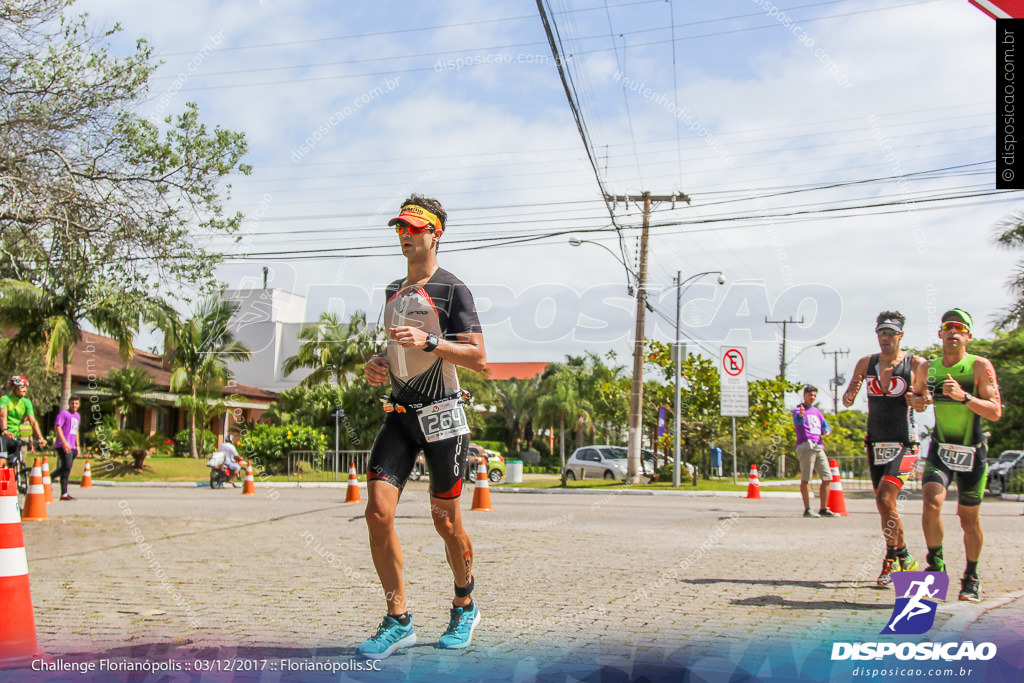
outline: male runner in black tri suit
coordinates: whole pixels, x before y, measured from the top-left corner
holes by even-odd
[[[884,588],[892,583],[892,571],[915,571],[919,565],[906,548],[904,530],[898,511],[898,497],[903,485],[912,471],[919,455],[919,445],[911,402],[913,381],[926,359],[900,351],[905,316],[897,311],[884,311],[876,318],[876,331],[880,352],[860,359],[855,368],[850,384],[841,398],[845,407],[852,406],[862,384],[866,381],[868,400],[868,420],[865,441],[871,478],[887,550],[877,585]]]
[[[463,526],[459,502],[470,440],[455,366],[482,371],[487,363],[483,338],[472,295],[466,285],[437,265],[437,245],[446,225],[446,213],[437,200],[414,195],[403,203],[400,215],[388,222],[397,230],[408,267],[407,276],[387,286],[384,322],[388,332],[387,351],[370,359],[364,373],[371,385],[379,385],[390,379],[392,391],[384,406],[387,414],[375,440],[368,467],[368,501],[366,512],[372,558],[387,601],[387,613],[375,635],[358,646],[358,653],[373,659],[384,659],[398,649],[413,645],[417,639],[406,604],[403,583],[403,554],[393,523],[399,497],[421,448],[429,465],[432,515],[435,528],[444,541],[448,562],[454,575],[455,595],[448,628],[439,640],[439,647],[453,649],[468,647],[481,614],[471,596],[474,585],[472,543]]]

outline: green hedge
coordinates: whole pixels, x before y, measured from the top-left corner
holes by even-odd
[[[323,431],[304,425],[271,425],[260,423],[242,433],[237,446],[240,454],[247,460],[252,460],[256,469],[272,474],[284,473],[287,469],[287,454],[292,451],[315,451],[323,454],[327,449],[327,437]]]

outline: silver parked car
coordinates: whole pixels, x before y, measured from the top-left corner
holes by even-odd
[[[599,478],[625,480],[627,471],[627,448],[622,446],[602,445],[579,447],[566,462],[566,480]],[[654,471],[654,454],[650,450],[642,449],[641,468],[640,475],[649,477]],[[693,470],[691,465],[684,462],[684,467],[689,471]]]

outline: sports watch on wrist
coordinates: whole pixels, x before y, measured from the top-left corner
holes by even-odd
[[[432,352],[436,349],[439,344],[439,337],[435,334],[431,333],[427,335],[426,341],[426,345],[424,351],[428,352]]]
[[[961,402],[962,404],[966,404],[975,398],[972,394],[965,392],[965,394],[964,398]]]

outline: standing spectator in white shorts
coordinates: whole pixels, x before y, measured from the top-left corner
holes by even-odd
[[[817,396],[817,388],[808,384],[803,390],[803,402],[792,412],[796,434],[796,452],[800,463],[801,473],[800,491],[805,509],[803,517],[837,517],[827,506],[827,498],[831,476],[831,472],[822,439],[832,433],[821,411],[813,405]],[[817,472],[821,480],[819,496],[821,503],[821,508],[817,514],[810,510],[810,480],[812,472]]]

